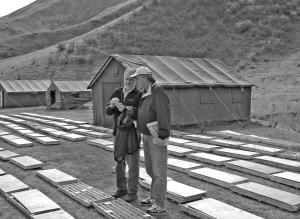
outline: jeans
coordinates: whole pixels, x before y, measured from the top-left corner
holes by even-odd
[[[129,194],[133,194],[133,195],[137,194],[138,189],[139,173],[139,167],[140,149],[133,154],[132,155],[128,154],[125,156],[125,160],[121,163],[117,163],[115,168],[116,174],[116,179],[117,189],[118,191],[122,191],[127,190]],[[126,179],[125,171],[126,169],[126,162],[128,165],[128,179]]]
[[[154,201],[154,205],[155,204],[165,209],[166,203],[167,181],[167,146],[158,146],[153,143],[153,136],[144,134],[143,137],[143,144],[145,160],[146,171],[148,175],[152,178],[151,187],[151,197]]]

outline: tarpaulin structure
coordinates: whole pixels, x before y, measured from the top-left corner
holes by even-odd
[[[109,102],[109,98],[113,90],[117,87],[122,86],[123,82],[124,72],[126,68],[137,68],[141,66],[146,66],[152,70],[156,82],[164,87],[171,101],[170,105],[171,109],[171,117],[172,125],[187,125],[196,124],[202,122],[230,121],[235,120],[247,120],[250,116],[251,94],[251,84],[232,72],[224,63],[217,59],[188,58],[184,57],[152,56],[142,55],[111,55],[91,82],[88,88],[91,88],[93,93],[94,113],[94,124],[110,124],[112,118],[105,115],[105,104]]]
[[[50,80],[0,80],[0,108],[24,107],[33,106],[40,106],[46,104],[46,92],[51,82]]]
[[[84,104],[92,101],[92,94],[90,89],[87,89],[88,85],[91,82],[87,81],[52,81],[51,85],[48,88],[46,94],[46,99],[47,109],[71,109]]]

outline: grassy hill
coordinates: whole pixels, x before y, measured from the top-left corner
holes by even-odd
[[[139,1],[133,7],[124,9],[123,13],[113,15],[107,22],[100,23],[99,27],[91,25],[91,16],[87,18],[90,27],[86,28],[82,21],[68,25],[67,21],[54,28],[52,33],[44,32],[33,38],[24,38],[23,44],[27,48],[39,49],[39,39],[47,39],[47,45],[55,45],[20,56],[8,58],[0,61],[0,79],[40,79],[63,80],[90,80],[97,72],[109,54],[117,53],[128,54],[139,54],[194,57],[217,58],[223,61],[235,71],[256,85],[253,89],[253,114],[259,117],[268,114],[293,112],[298,109],[299,95],[299,53],[299,30],[300,6],[299,1],[276,0],[272,1],[258,0],[237,0],[233,1],[225,0],[164,0],[156,2],[149,8],[145,8],[130,19],[106,28],[100,26],[137,7],[148,1]],[[11,39],[7,39],[6,47],[11,45]],[[60,0],[66,4],[71,2],[66,0]],[[49,1],[37,1],[41,4],[44,2],[49,4]],[[79,34],[75,37],[74,27]],[[64,39],[59,38],[64,35],[69,36]],[[37,43],[33,43],[31,39],[36,39]]]

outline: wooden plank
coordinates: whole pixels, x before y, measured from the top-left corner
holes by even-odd
[[[9,174],[7,175],[0,176],[0,192],[5,195],[5,194],[9,194],[15,192],[23,191],[25,190],[29,190],[30,188],[29,186],[25,184],[21,181],[12,175]]]
[[[222,148],[224,149],[219,149],[214,151],[214,153],[226,156],[237,158],[245,159],[249,160],[253,159],[253,157],[261,155],[259,153],[253,152],[242,150],[227,148]]]
[[[32,215],[31,218],[34,219],[76,219],[70,215],[70,214],[63,210],[56,210],[58,211],[48,212],[50,213],[45,213],[37,215]]]
[[[215,137],[203,135],[194,134],[190,134],[188,135],[183,135],[182,137],[189,140],[193,140],[198,142],[202,142],[206,143],[209,140],[215,139]]]
[[[102,202],[98,203],[99,202],[93,202],[93,205],[98,212],[106,217],[110,219],[139,219],[137,218],[144,219],[155,219],[152,216],[126,202],[121,199],[117,199],[115,200],[106,202]]]
[[[197,200],[202,198],[205,197],[206,197],[206,191],[201,190],[173,180],[169,180],[167,183],[167,198],[168,198],[178,203],[184,203]]]
[[[14,135],[3,135],[5,136],[0,136],[1,139],[5,141],[8,141],[14,139],[20,139],[21,137]]]
[[[0,171],[0,176],[7,174],[5,172],[5,170],[4,172],[1,168]]]
[[[42,144],[47,145],[55,145],[59,144],[59,141],[50,137],[37,137],[34,139]]]
[[[258,153],[269,155],[275,155],[283,152],[284,150],[271,147],[264,146],[255,144],[244,144],[246,145],[241,145],[240,148],[243,149],[251,151],[260,152]]]
[[[59,131],[60,130],[49,128],[44,128],[40,130],[45,133],[46,133]]]
[[[35,133],[31,130],[27,129],[23,129],[21,130],[16,130],[16,132],[22,135],[24,135],[28,133]]]
[[[69,134],[69,133],[61,131],[58,131],[54,132],[49,132],[48,134],[55,137],[62,137],[60,136],[65,135]]]
[[[113,145],[113,142],[101,139],[95,139],[93,140],[89,140],[86,142],[90,145],[96,146],[99,147],[104,148],[109,145]]]
[[[276,168],[260,164],[253,162],[241,160],[235,160],[237,161],[226,162],[225,165],[226,167],[243,172],[247,173],[264,178],[266,178],[268,179],[270,174],[279,173],[283,171],[283,170]]]
[[[202,153],[198,153],[188,154],[186,155],[188,158],[196,160],[207,163],[215,165],[220,166],[224,165],[224,163],[229,161],[233,161],[235,159],[231,158],[217,155],[210,154],[208,153],[204,153],[200,152]]]
[[[199,200],[185,204],[180,204],[180,210],[198,218],[209,219],[264,219],[262,218],[242,210],[235,207],[219,201],[211,198],[210,198]]]
[[[99,190],[92,187],[81,182],[76,182],[78,183],[73,183],[69,184],[61,185],[58,186],[59,190],[82,204],[87,207],[94,205],[91,203],[95,202],[99,203],[114,200],[115,198]]]
[[[46,213],[51,211],[60,210],[60,206],[58,205],[41,192],[39,190],[33,189],[31,190],[30,190],[14,193],[11,194],[15,200],[19,202],[26,209],[32,214],[39,214]]]
[[[113,145],[109,145],[105,147],[105,151],[106,150],[113,152],[114,150],[114,146]]]
[[[25,139],[20,138],[18,139],[7,140],[9,141],[7,142],[17,147],[30,147],[34,146],[33,142],[31,142]]]
[[[189,140],[177,138],[171,137],[169,139],[169,144],[175,145],[177,146],[181,146],[186,143],[190,143],[191,141]]]
[[[190,142],[192,143],[186,143],[182,145],[182,147],[188,148],[199,151],[210,152],[220,148],[222,147],[218,146],[207,144],[195,142]]]
[[[70,131],[74,129],[78,129],[78,127],[77,126],[67,125],[65,126],[61,126],[61,130],[62,129],[66,131]]]
[[[186,155],[186,154],[194,152],[192,149],[189,149],[177,146],[172,145],[168,145],[167,148],[167,150],[168,154],[169,154],[181,157],[185,157]]]
[[[189,170],[197,168],[199,168],[204,165],[197,163],[181,160],[172,158],[168,158],[167,165],[168,163],[168,168],[183,172],[187,173],[188,171]]]
[[[6,135],[10,135],[10,133],[9,132],[1,131],[0,132],[0,136]]]
[[[171,130],[170,132],[172,137],[177,137],[181,138],[185,136],[183,135],[190,135],[191,133],[180,131],[175,130]]]
[[[242,145],[246,143],[234,141],[222,139],[213,139],[209,141],[212,144],[214,144],[222,146],[235,148],[239,148],[241,144]]]
[[[63,135],[59,136],[64,139],[70,140],[71,141],[75,141],[73,142],[78,141],[85,140],[86,138],[86,136],[81,135],[73,133],[71,134]]]
[[[300,189],[300,174],[292,172],[291,172],[285,171],[287,172],[283,172],[270,175],[269,178],[270,180],[287,185]]]
[[[256,183],[252,182],[247,182],[249,183],[238,184],[240,185],[235,185],[231,187],[231,190],[238,193],[252,198],[258,200],[258,201],[267,203],[288,211],[296,211],[299,209],[300,205],[300,196],[287,192],[277,189]]]
[[[89,136],[99,138],[108,138],[112,137],[112,135],[107,133],[98,132],[94,131],[90,131],[92,132],[87,132],[86,135]]]
[[[20,167],[23,169],[27,170],[30,169],[34,169],[42,167],[44,164],[44,163],[33,158],[28,156],[24,156],[20,157],[10,158],[10,162],[11,162]]]
[[[248,181],[248,179],[244,177],[243,177],[233,174],[209,168],[199,168],[201,169],[197,169],[191,170],[188,172],[188,176],[189,175],[198,179],[199,179],[218,185],[223,187],[228,188],[233,185],[243,183]]]
[[[279,167],[281,168],[285,168],[290,170],[299,171],[300,171],[300,162],[286,159],[274,157],[268,156],[262,156],[260,157],[255,157],[254,160],[260,163],[266,164]]]
[[[111,129],[99,126],[94,126],[89,128],[92,129],[90,130],[97,131],[111,134],[110,131]]]
[[[8,161],[10,157],[11,158],[21,156],[21,155],[10,151],[4,150],[2,151],[0,151],[0,159],[4,161]]]
[[[298,152],[289,151],[285,151],[285,152],[277,154],[275,155],[278,157],[287,159],[300,161],[300,153]]]
[[[50,169],[46,170],[36,171],[36,175],[37,175],[45,180],[55,186],[67,184],[74,183],[78,182],[78,180],[72,176],[69,175],[59,170],[55,169]]]
[[[35,140],[37,137],[47,137],[45,135],[37,133],[28,133],[24,135],[27,137]]]
[[[92,132],[92,130],[79,128],[80,129],[72,129],[71,132],[74,133],[78,134],[87,135],[88,132]]]

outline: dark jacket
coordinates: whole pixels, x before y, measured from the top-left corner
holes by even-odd
[[[142,95],[142,93],[139,89],[135,88],[129,93],[125,99],[124,98],[123,87],[121,87],[116,89],[115,89],[110,98],[110,100],[115,97],[119,99],[125,106],[132,106],[137,108],[138,106],[139,101]],[[114,117],[113,134],[115,137],[117,129],[117,125],[118,117],[120,116],[121,112],[116,107],[112,108],[109,106],[109,102],[106,107],[106,114],[109,115],[113,115]],[[133,117],[134,120],[136,120],[136,114],[134,114]]]
[[[150,135],[149,128],[145,125],[152,122],[157,121],[159,129],[158,134],[159,138],[164,139],[170,137],[171,121],[171,116],[169,103],[169,99],[164,89],[160,86],[153,84],[151,87],[151,95],[144,94],[141,99],[139,103],[138,111],[137,128],[139,132],[145,134]]]

